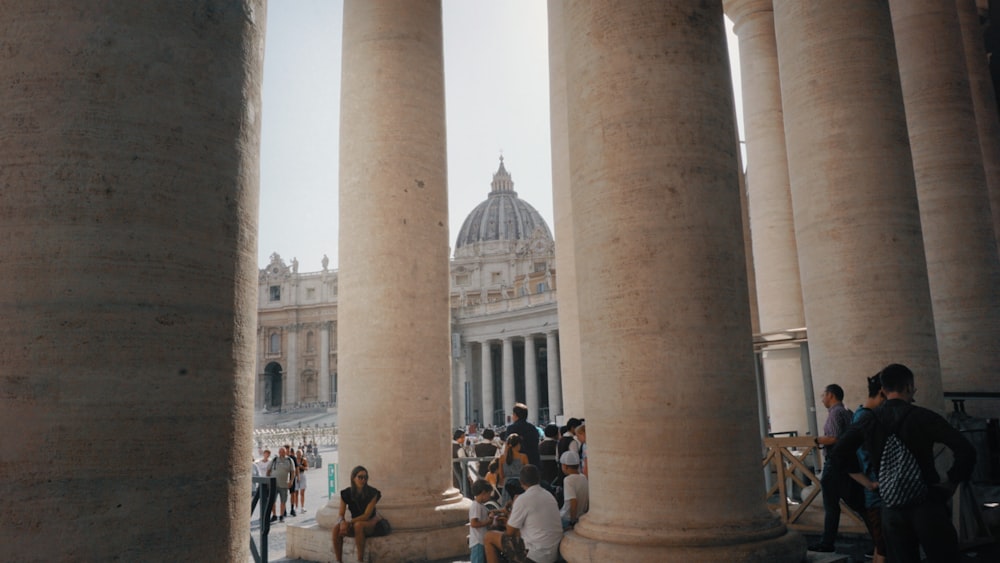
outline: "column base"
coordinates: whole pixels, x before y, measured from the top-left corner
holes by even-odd
[[[586,538],[573,531],[567,533],[559,547],[562,557],[575,563],[619,561],[628,561],[632,563],[661,563],[665,561],[748,563],[798,563],[804,560],[807,548],[806,539],[795,530],[786,530],[785,534],[769,539],[755,542],[721,545],[698,545],[614,543]]]
[[[369,538],[366,549],[366,557],[371,563],[413,561],[429,561],[468,556],[468,511],[472,501],[461,496],[453,489],[449,489],[453,494],[445,495],[444,504],[432,508],[422,507],[393,507],[387,502],[385,507],[379,506],[379,512],[384,515],[393,526],[393,532],[388,536]],[[317,524],[301,527],[288,525],[286,539],[286,557],[321,562],[335,561],[331,531],[339,516],[339,499],[335,499],[336,505],[328,504],[316,512]],[[344,542],[344,562],[356,561],[354,539],[346,538]]]
[[[406,561],[432,561],[456,557],[454,558],[468,557],[468,527],[464,525],[446,528],[415,530],[394,530],[390,535],[368,539],[366,546],[366,560],[372,563],[396,563]],[[287,525],[286,536],[286,558],[291,559],[299,559],[317,562],[335,562],[331,530],[313,524],[308,526]],[[346,538],[343,547],[343,561],[348,562],[356,561],[356,545],[353,538]]]

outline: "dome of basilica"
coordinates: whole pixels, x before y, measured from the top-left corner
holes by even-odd
[[[499,168],[493,177],[490,192],[487,199],[472,210],[465,220],[459,232],[455,247],[455,257],[468,254],[470,250],[484,252],[489,251],[483,243],[527,241],[540,234],[551,242],[552,236],[548,226],[537,210],[525,201],[519,198],[514,190],[510,173],[506,170],[501,155]],[[496,251],[506,251],[500,244]]]

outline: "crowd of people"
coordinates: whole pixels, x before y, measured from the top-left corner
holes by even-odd
[[[277,456],[273,457],[270,449],[264,449],[259,460],[253,462],[253,476],[264,476],[275,477],[278,500],[272,507],[271,522],[283,522],[287,516],[295,517],[306,512],[305,501],[308,482],[307,472],[310,468],[308,455],[316,451],[314,444],[303,444],[296,450],[287,444],[279,447]],[[290,515],[287,511],[290,496]],[[277,511],[280,504],[280,515]]]
[[[873,556],[874,562],[919,563],[921,547],[931,563],[960,561],[958,538],[948,503],[959,485],[970,478],[976,461],[976,449],[946,420],[934,411],[912,404],[917,390],[913,372],[902,364],[891,364],[872,377],[867,378],[868,396],[854,414],[843,405],[844,391],[838,384],[827,385],[821,399],[829,413],[822,436],[815,439],[816,445],[824,450],[825,462],[820,480],[825,514],[823,534],[819,542],[809,546],[810,551],[834,552],[840,518],[840,500],[862,517],[875,545]],[[942,444],[952,452],[953,461],[943,482],[935,466],[934,444]]]
[[[485,428],[479,436],[462,428],[453,433],[452,448],[453,458],[466,457],[478,458],[476,467],[468,477],[461,469],[455,471],[455,485],[460,487],[462,479],[472,479],[471,494],[473,501],[469,514],[471,563],[494,563],[503,559],[513,563],[530,560],[536,563],[553,563],[559,559],[559,545],[565,531],[571,529],[589,508],[589,487],[586,474],[586,428],[584,420],[572,418],[562,427],[552,424],[540,429],[528,420],[528,408],[519,402],[512,409],[512,423],[498,433],[492,428]]]

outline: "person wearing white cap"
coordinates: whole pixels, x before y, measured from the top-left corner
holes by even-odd
[[[565,475],[563,486],[564,501],[560,513],[564,530],[572,528],[580,517],[589,510],[589,485],[587,477],[579,472],[580,458],[576,452],[570,450],[563,453],[560,458],[561,469]]]

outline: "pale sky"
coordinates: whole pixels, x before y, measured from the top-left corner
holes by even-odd
[[[519,196],[537,209],[554,233],[551,182],[546,2],[539,0],[443,0],[443,16],[446,93],[450,246],[468,213],[486,198],[501,150]],[[288,264],[296,256],[302,272],[320,271],[322,255],[329,256],[331,269],[337,267],[340,60],[343,0],[268,0],[263,96],[258,264],[262,268],[277,251]],[[731,57],[737,60],[734,37],[730,36]]]

